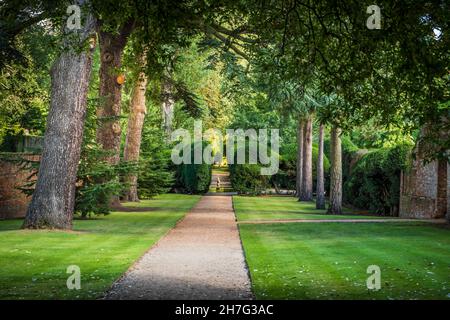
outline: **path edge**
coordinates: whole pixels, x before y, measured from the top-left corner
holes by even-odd
[[[185,220],[188,214],[190,214],[193,209],[198,203],[202,197],[199,197],[197,201],[192,207],[191,209],[184,214],[184,216],[177,220],[175,224],[168,230],[152,245],[129,266],[109,287],[108,289],[104,291],[101,297],[95,300],[105,300],[108,294],[113,288],[115,284],[119,282],[128,275],[131,271],[133,271],[138,263],[141,262],[145,255],[153,249],[158,246],[160,242],[172,232],[181,222]]]
[[[244,260],[245,269],[249,280],[250,290],[251,296],[252,296],[250,300],[256,300],[256,296],[253,290],[253,279],[252,279],[249,266],[247,262],[247,257],[245,249],[242,241],[240,225],[239,225],[236,213],[234,202],[234,197],[235,196],[231,195],[232,208],[238,233],[240,243]]]

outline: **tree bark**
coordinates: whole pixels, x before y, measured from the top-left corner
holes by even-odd
[[[79,38],[77,44],[73,39],[73,33],[69,34],[66,30],[66,39],[64,43],[64,52],[57,58],[52,67],[51,72],[52,85],[51,90],[51,100],[40,165],[36,187],[24,221],[23,228],[36,229],[48,228],[53,229],[71,229],[75,203],[75,190],[80,157],[87,103],[87,96],[92,66],[92,55],[94,44],[90,49],[80,51],[80,47],[89,39],[91,39],[95,31],[95,20],[89,12],[84,22],[82,29],[78,31]],[[77,4],[83,8],[87,7],[86,1],[79,0]]]
[[[324,162],[323,164],[324,158],[324,125],[320,123],[319,132],[319,139],[317,167],[317,174],[316,195],[317,193],[316,200],[316,209],[325,209],[325,205],[324,184]]]
[[[298,122],[297,135],[297,154],[296,175],[296,197],[300,198],[302,180],[303,166],[303,141],[304,123],[303,118],[299,118]]]
[[[342,159],[341,140],[340,135],[342,130],[336,126],[333,126],[331,130],[331,166],[330,189],[330,202],[328,210],[328,214],[342,214]]]
[[[99,74],[100,79],[99,90],[100,105],[97,110],[97,114],[100,124],[97,130],[97,141],[108,154],[106,161],[112,165],[119,163],[120,159],[121,131],[120,121],[122,84],[117,81],[120,74],[120,70],[122,63],[122,55],[127,42],[128,37],[133,29],[133,22],[126,22],[118,34],[103,31],[100,27],[98,29],[101,63]]]
[[[166,139],[170,139],[172,131],[172,127],[173,119],[174,115],[175,101],[173,97],[173,89],[171,84],[167,80],[163,80],[162,83],[162,105],[161,103],[162,119],[163,121],[162,126],[165,133]]]
[[[312,136],[313,138],[312,126],[313,116],[309,115],[306,120],[304,128],[303,138],[303,162],[302,179],[300,197],[300,201],[312,201],[313,199],[312,160]]]
[[[132,161],[136,162],[139,161],[141,141],[142,141],[142,132],[146,111],[146,90],[148,81],[145,72],[141,71],[136,81],[131,102],[125,146],[124,151],[124,161]],[[131,174],[125,178],[125,182],[130,185],[129,189],[125,192],[124,199],[126,201],[135,202],[139,201],[137,189],[137,181],[138,177],[137,174]],[[145,60],[145,55],[141,59],[141,64],[143,64]]]

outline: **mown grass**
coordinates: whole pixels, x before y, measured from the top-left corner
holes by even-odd
[[[110,215],[89,220],[75,220],[73,232],[51,231],[34,231],[20,230],[21,220],[0,221],[0,299],[93,299],[101,297],[114,281],[129,268],[131,264],[143,254],[182,218],[198,201],[199,196],[174,195],[161,195],[153,200],[142,201],[138,204],[126,204],[125,206],[150,208],[148,212],[114,212]],[[81,268],[81,290],[68,290],[66,284],[67,279],[70,274],[66,274],[67,266],[76,265]]]
[[[310,224],[295,223],[291,224],[240,225],[240,231],[252,280],[253,290],[258,299],[450,299],[450,230],[428,225],[405,223],[374,224],[332,223]],[[378,265],[381,270],[381,291],[372,291],[367,289],[366,281],[369,276],[366,269],[371,265]]]
[[[258,220],[275,220],[298,219],[374,219],[387,218],[378,216],[364,214],[358,211],[344,208],[344,215],[327,215],[325,210],[317,210],[314,202],[298,202],[296,198],[292,197],[280,196],[256,197],[235,196],[233,198],[233,204],[239,221]]]

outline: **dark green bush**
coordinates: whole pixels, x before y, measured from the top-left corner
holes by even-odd
[[[212,171],[212,166],[204,163],[200,164],[194,164],[194,149],[196,145],[192,144],[191,149],[191,164],[182,164],[177,166],[176,179],[176,189],[180,190],[186,193],[193,194],[197,194],[206,193],[209,189],[211,181]],[[203,147],[207,146],[204,142]]]
[[[169,192],[174,182],[174,172],[171,172],[169,163],[170,159],[166,157],[167,153],[157,153],[152,155],[145,155],[141,157],[139,174],[138,177],[138,193],[140,199],[149,199],[159,194]]]
[[[346,194],[347,202],[359,208],[373,211],[380,214],[393,216],[398,215],[400,184],[400,172],[407,167],[409,153],[412,146],[403,144],[392,148],[385,148],[370,152],[365,155],[356,163],[344,185],[344,194]]]
[[[269,176],[261,175],[261,170],[264,166],[260,164],[237,164],[237,156],[239,152],[237,145],[235,145],[234,160],[234,164],[229,164],[230,178],[233,189],[240,194],[257,195],[261,194],[270,187],[270,183],[271,177]],[[246,158],[248,161],[249,149],[248,140],[245,146],[245,152]]]
[[[245,164],[241,165],[235,164],[237,165],[230,165],[230,179],[234,190],[239,193],[242,194],[259,195],[269,187],[269,183],[270,177],[268,176],[261,175],[261,171],[262,166],[255,164]]]

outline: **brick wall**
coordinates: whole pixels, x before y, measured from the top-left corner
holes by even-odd
[[[448,163],[447,168],[447,218],[450,222],[450,166]]]
[[[8,219],[24,217],[29,203],[32,197],[27,197],[24,193],[17,189],[17,187],[23,186],[32,172],[28,170],[22,170],[19,163],[4,160],[0,159],[0,219]],[[16,159],[23,158],[36,161],[39,160],[39,156],[23,154],[9,154],[8,158]]]

